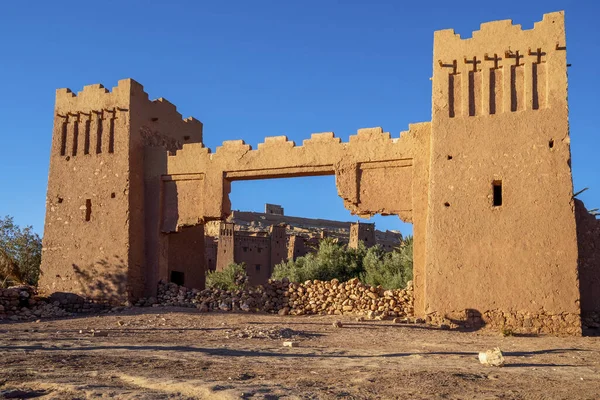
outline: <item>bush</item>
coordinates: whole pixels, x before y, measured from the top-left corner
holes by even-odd
[[[232,263],[221,271],[217,271],[207,272],[206,277],[206,287],[225,290],[234,290],[243,289],[247,283],[247,277],[245,265],[244,263],[238,264]]]
[[[293,261],[289,261],[276,265],[272,277],[274,279],[281,279],[285,277],[294,282],[303,282],[307,280],[318,280],[325,281],[335,279],[346,281],[357,277],[367,284],[375,286],[380,285],[388,289],[405,288],[407,282],[412,279],[412,237],[408,237],[399,248],[387,253],[382,250],[380,246],[374,246],[368,249],[361,242],[358,249],[348,248],[328,238],[321,241],[317,252],[308,254]]]
[[[275,266],[272,276],[273,279],[280,279],[287,277],[290,281],[299,282],[303,282],[307,280],[330,280],[336,278],[342,281],[348,280],[358,276],[363,270],[362,261],[365,251],[364,245],[356,249],[349,249],[330,238],[327,238],[320,241],[319,247],[316,253],[310,253],[304,256],[296,258],[296,260],[284,262]]]
[[[22,229],[15,225],[12,217],[7,216],[4,218],[0,218],[0,286],[7,286],[13,284],[23,284],[36,285],[40,274],[41,254],[42,244],[39,235],[33,232],[33,228],[29,226]]]
[[[361,281],[369,285],[374,286],[380,285],[387,289],[396,289],[406,287],[407,282],[413,279],[413,238],[409,235],[402,243],[399,248],[391,252],[385,253],[377,245],[368,250],[363,263],[365,271],[361,276]]]

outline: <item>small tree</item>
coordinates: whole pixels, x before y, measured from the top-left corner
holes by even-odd
[[[206,275],[206,286],[209,288],[213,288],[225,290],[234,290],[243,289],[246,285],[248,280],[245,265],[244,263],[238,264],[232,263],[221,271],[209,271]]]
[[[40,270],[42,244],[39,235],[33,232],[33,228],[29,226],[22,229],[15,225],[12,217],[7,216],[4,218],[0,218],[0,285],[5,286],[11,284],[23,284],[36,285],[39,278]]]

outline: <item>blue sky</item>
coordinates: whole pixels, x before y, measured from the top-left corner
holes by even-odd
[[[600,90],[600,30],[597,18],[600,13],[600,1],[519,1],[485,2],[413,1],[168,1],[112,1],[94,2],[24,1],[0,2],[0,79],[3,91],[0,100],[1,169],[4,179],[0,200],[0,215],[12,215],[19,225],[31,225],[42,234],[55,90],[66,86],[77,92],[86,84],[101,83],[110,88],[119,80],[130,77],[143,84],[151,98],[166,97],[185,115],[203,120],[205,144],[214,150],[224,140],[242,138],[254,147],[267,136],[286,135],[298,144],[313,132],[333,131],[344,141],[360,127],[381,126],[395,138],[413,122],[430,121],[433,30],[452,28],[466,38],[485,21],[509,18],[527,30],[547,12],[566,10],[569,93],[574,189],[591,188],[580,196],[589,208],[600,207],[600,162],[598,158],[598,94]],[[282,204],[289,215],[347,220],[354,220],[337,196],[333,176],[233,183],[231,198],[234,209],[261,211],[265,202]],[[397,217],[374,217],[378,229],[398,229],[407,234],[412,226],[402,224]]]

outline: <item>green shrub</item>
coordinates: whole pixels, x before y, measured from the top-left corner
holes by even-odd
[[[221,271],[206,272],[206,288],[213,288],[225,290],[234,290],[243,289],[247,283],[247,275],[245,265],[244,263],[238,264],[232,263]]]
[[[22,229],[15,225],[12,217],[7,216],[4,218],[0,218],[0,286],[7,286],[13,284],[23,284],[36,285],[40,274],[41,254],[42,244],[39,235],[33,232],[33,228],[29,226]]]
[[[363,253],[366,251],[364,246],[359,247],[359,249],[349,249],[330,238],[321,240],[318,250],[314,253],[310,253],[304,256],[296,258],[296,260],[284,262],[275,266],[272,276],[273,279],[280,279],[287,277],[290,281],[301,282],[308,280],[330,280],[336,278],[342,281],[348,280],[358,276],[363,270],[362,263]]]
[[[303,282],[307,280],[328,280],[337,279],[341,281],[345,281],[358,277],[365,283],[375,286],[380,285],[388,289],[405,287],[407,282],[412,279],[412,237],[408,237],[398,249],[388,253],[384,252],[379,245],[367,249],[362,242],[357,249],[348,248],[328,238],[321,241],[317,253],[310,253],[295,260],[284,262],[275,266],[272,278],[277,279],[287,278],[294,282]]]
[[[413,279],[413,238],[409,236],[401,243],[400,247],[391,252],[385,253],[377,246],[372,247],[368,250],[363,263],[365,271],[360,278],[365,284],[376,286],[380,285],[387,289],[394,289],[406,287],[407,282]]]

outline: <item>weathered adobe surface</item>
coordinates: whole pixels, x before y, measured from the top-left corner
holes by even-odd
[[[600,314],[600,221],[594,216],[590,214],[582,201],[575,199],[576,222],[577,226],[579,275],[580,284],[582,316],[587,316],[591,314]]]
[[[314,134],[299,147],[285,137],[269,137],[254,150],[241,140],[226,141],[213,153],[202,144],[202,125],[196,120],[183,121],[173,105],[164,101],[150,102],[139,84],[126,79],[111,93],[97,85],[87,87],[77,96],[62,89],[57,95],[44,244],[42,287],[49,292],[60,290],[135,299],[155,294],[160,279],[167,280],[175,262],[203,277],[202,246],[193,247],[180,238],[185,230],[197,240],[206,221],[225,219],[230,212],[229,194],[232,181],[315,175],[335,175],[338,192],[346,207],[356,215],[393,214],[414,224],[414,310],[418,316],[462,317],[469,319],[508,320],[526,330],[529,318],[544,319],[543,326],[528,328],[577,333],[583,301],[578,270],[578,246],[570,160],[570,140],[568,123],[566,42],[563,12],[548,13],[528,31],[508,20],[486,23],[467,40],[449,30],[435,32],[432,86],[432,121],[412,125],[398,139],[378,128],[359,129],[345,144],[331,132]],[[76,138],[100,132],[114,132],[114,144],[89,154],[80,152]],[[598,268],[588,270],[598,276]]]

